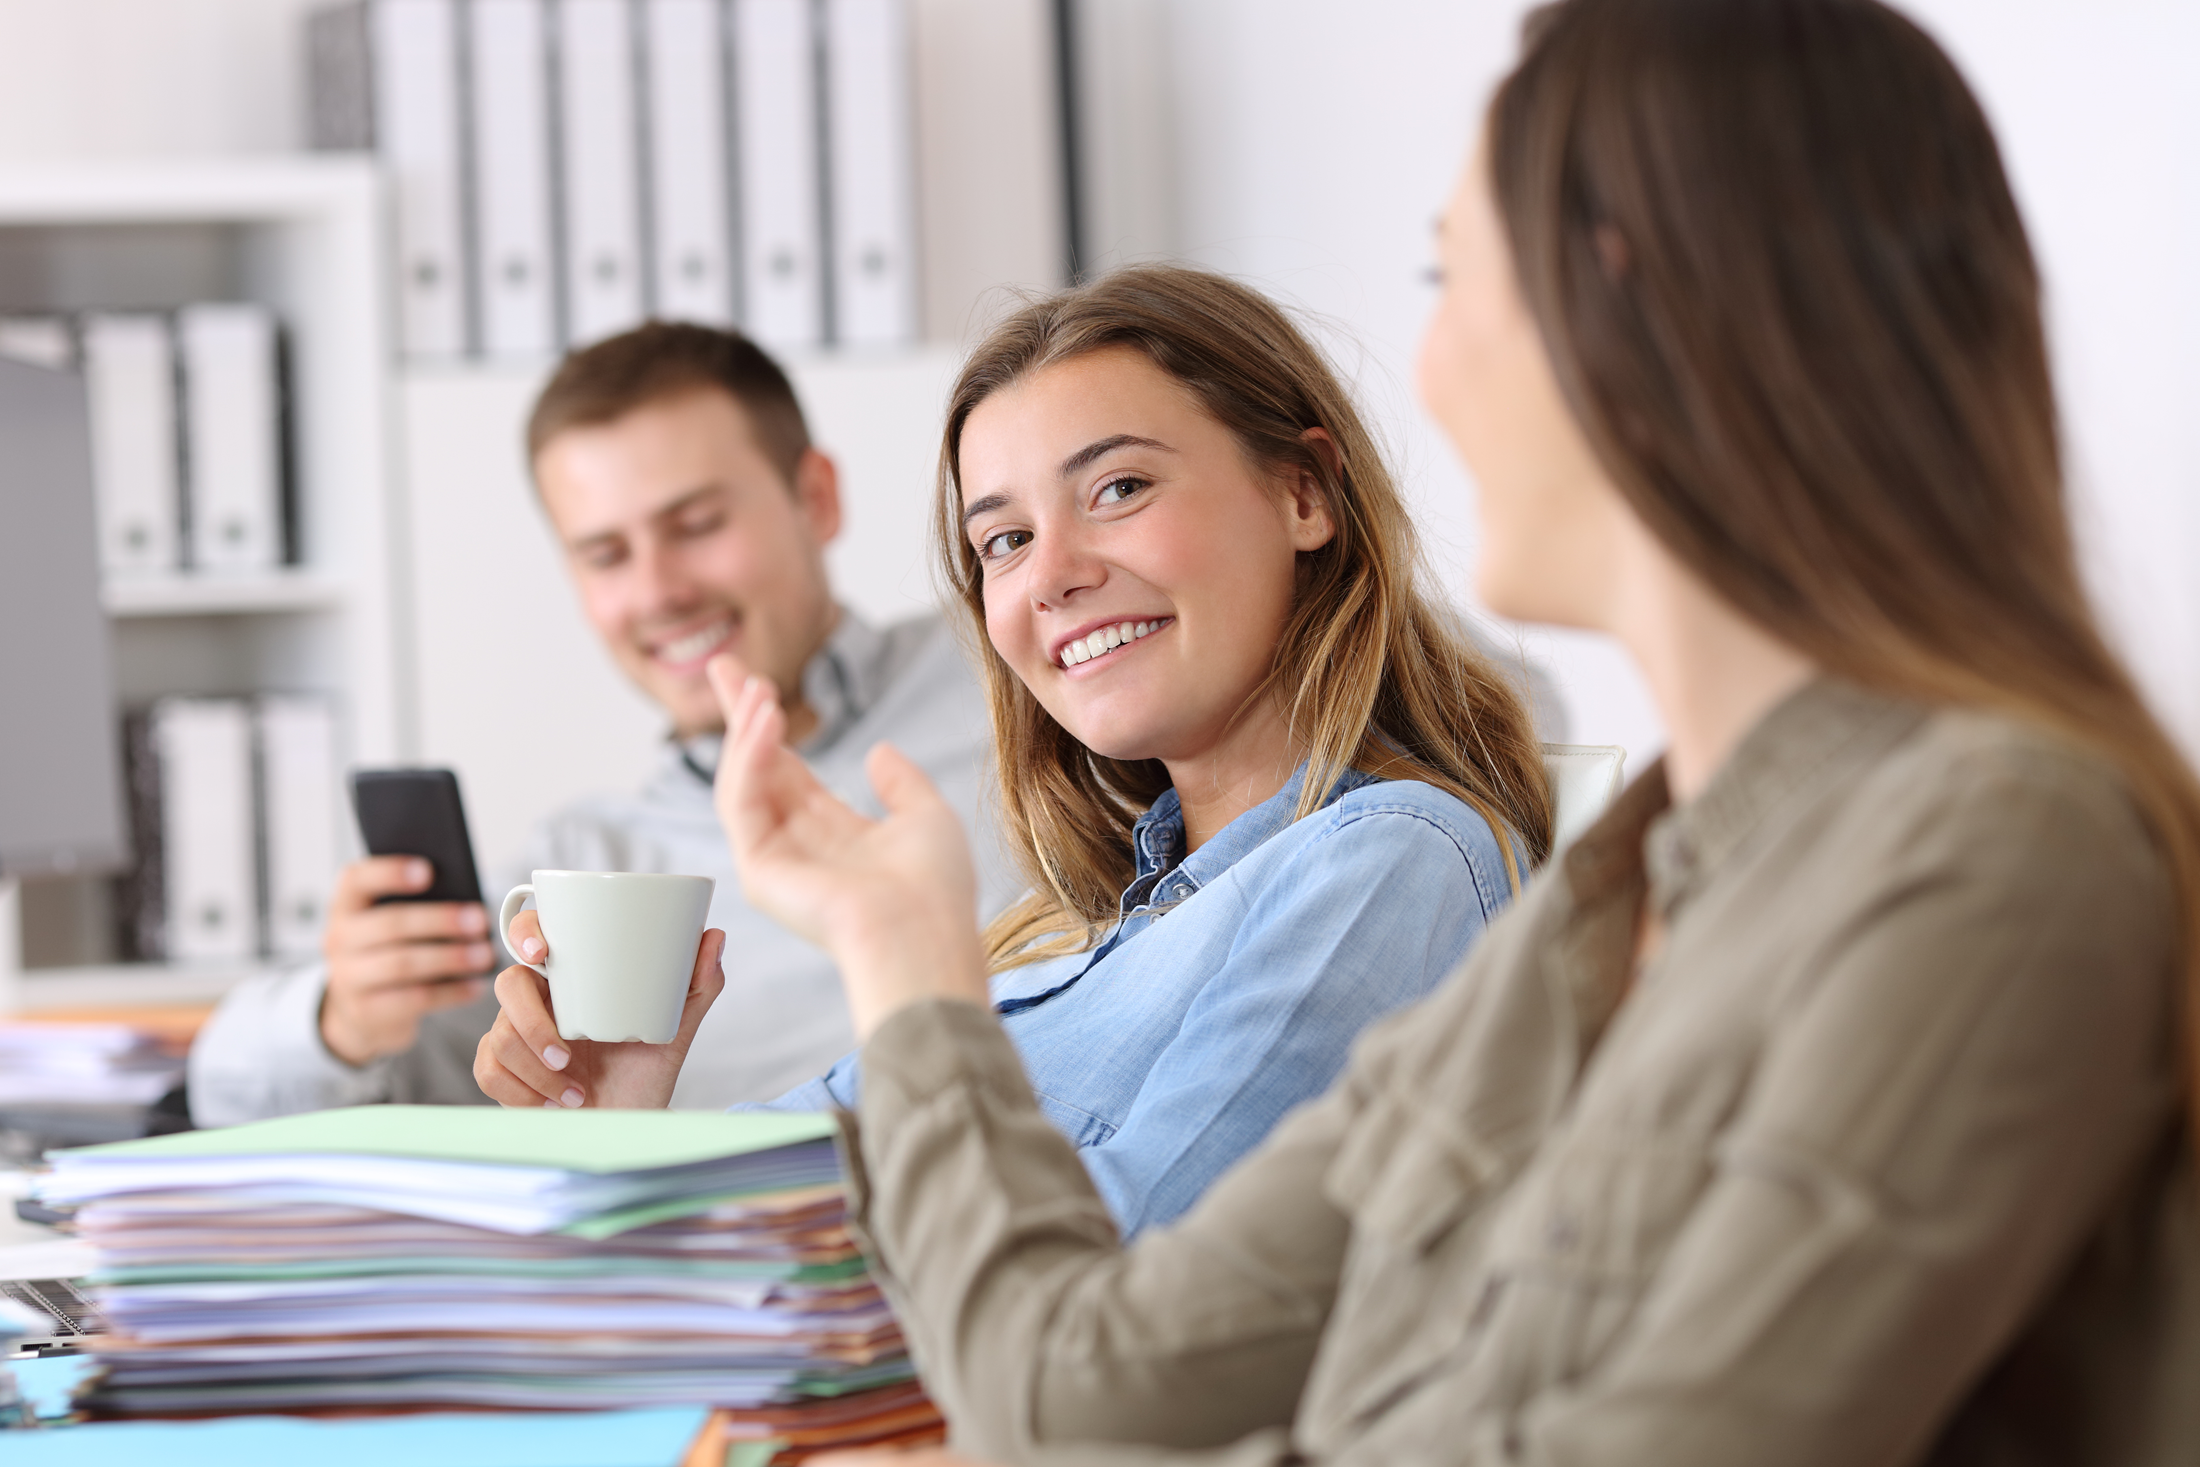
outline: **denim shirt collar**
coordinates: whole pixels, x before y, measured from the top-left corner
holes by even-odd
[[[1174,788],[1165,791],[1134,825],[1132,836],[1137,873],[1119,900],[1119,915],[1125,917],[1143,908],[1177,903],[1192,895],[1293,822],[1308,769],[1303,762],[1275,795],[1232,820],[1195,852],[1184,855],[1185,831],[1181,802]],[[1352,791],[1374,782],[1376,776],[1348,768],[1334,783],[1321,803],[1323,808]]]
[[[1240,860],[1293,823],[1307,770],[1303,762],[1278,793],[1232,820],[1196,851],[1185,855],[1182,806],[1174,789],[1166,790],[1132,828],[1137,875],[1120,896],[1118,920],[1105,939],[1086,951],[1067,974],[1054,963],[1042,963],[999,976],[993,986],[996,1012],[1006,1016],[1039,1006],[1070,990],[1124,942],[1144,930],[1168,910],[1219,878]],[[1347,768],[1333,784],[1321,804],[1325,808],[1352,791],[1377,781],[1375,776]]]

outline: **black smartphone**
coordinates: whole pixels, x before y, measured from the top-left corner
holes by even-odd
[[[384,898],[389,901],[478,902],[483,901],[456,775],[448,769],[355,769],[350,778],[353,807],[366,849],[373,855],[411,855],[426,858],[434,870],[431,885],[420,893]]]

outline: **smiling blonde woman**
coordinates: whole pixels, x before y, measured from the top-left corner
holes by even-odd
[[[1368,1023],[1426,994],[1512,897],[1550,842],[1544,776],[1529,719],[1513,686],[1420,591],[1414,532],[1381,456],[1332,370],[1282,311],[1255,291],[1207,272],[1150,267],[1124,272],[1021,310],[978,348],[952,392],[943,449],[938,548],[983,666],[993,713],[1002,827],[1032,886],[971,954],[1050,1122],[1070,1140],[1124,1233],[1176,1218],[1293,1106],[1323,1091]],[[532,972],[515,967],[498,981],[504,1012],[476,1063],[483,1089],[508,1103],[661,1104],[688,1046],[561,1046]],[[855,1108],[860,1070],[854,1056],[772,1104],[785,1109]],[[794,778],[783,797],[823,831],[857,831],[867,823],[813,779]],[[705,944],[685,1035],[716,993],[715,948]],[[934,916],[969,924],[973,894],[950,889]],[[888,753],[872,760],[882,794],[909,770]],[[942,850],[937,870],[967,870],[959,850]],[[861,880],[835,880],[837,900],[856,899]]]

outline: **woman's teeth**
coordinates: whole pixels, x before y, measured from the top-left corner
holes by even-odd
[[[655,650],[655,656],[662,661],[674,663],[690,662],[704,656],[716,648],[730,634],[733,624],[730,620],[723,620],[688,635],[659,645]]]
[[[1104,655],[1122,645],[1143,637],[1165,625],[1171,617],[1147,621],[1126,622],[1102,628],[1081,639],[1067,643],[1060,653],[1061,665],[1068,668]]]

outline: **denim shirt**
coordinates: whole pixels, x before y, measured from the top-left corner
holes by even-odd
[[[1083,1160],[1126,1237],[1180,1215],[1291,1108],[1326,1091],[1363,1027],[1433,990],[1512,895],[1502,851],[1492,827],[1473,808],[1429,785],[1346,773],[1321,809],[1294,823],[1304,766],[1282,791],[1234,820],[1188,856],[1178,795],[1167,790],[1133,827],[1137,875],[1121,896],[1119,920],[1095,949],[1004,971],[993,978],[992,998],[1049,1120],[1080,1148]],[[761,1108],[800,1111],[857,1108],[860,1051]]]

